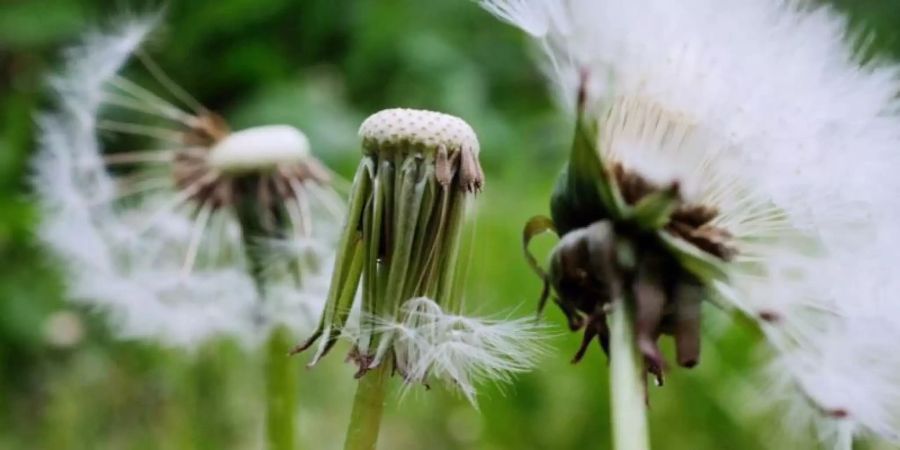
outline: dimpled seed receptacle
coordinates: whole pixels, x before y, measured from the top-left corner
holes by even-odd
[[[425,152],[433,152],[443,146],[450,152],[470,152],[477,156],[479,152],[479,144],[474,131],[466,122],[459,118],[438,112],[401,108],[382,110],[367,118],[360,127],[359,134],[362,139],[363,152],[368,153],[392,149],[415,150]]]

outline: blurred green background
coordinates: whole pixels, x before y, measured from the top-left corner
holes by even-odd
[[[477,245],[469,268],[468,303],[486,314],[514,310],[521,315],[531,315],[541,286],[525,266],[519,245],[520,228],[531,215],[547,212],[546,199],[569,138],[570,127],[552,102],[524,36],[463,0],[171,0],[164,25],[149,50],[173,78],[238,127],[276,122],[293,124],[307,131],[320,158],[348,178],[358,160],[356,127],[366,115],[386,107],[400,106],[435,109],[463,117],[479,132],[487,181],[476,225]],[[112,338],[101,317],[65,303],[59,267],[38,247],[32,232],[37,216],[27,191],[28,159],[33,150],[34,112],[48,105],[44,76],[59,66],[58,51],[85,30],[135,6],[124,1],[0,0],[0,371],[0,449],[245,449],[262,447],[262,365],[257,355],[245,355],[234,343],[220,342],[191,353]],[[479,411],[445,389],[415,390],[403,399],[393,396],[384,422],[381,450],[430,449],[608,449],[609,434],[605,359],[596,347],[577,367],[568,364],[580,338],[563,332],[561,314],[551,308],[548,317],[558,331],[551,340],[554,351],[535,372],[518,377],[513,385],[483,388]],[[768,396],[767,383],[754,367],[765,355],[755,334],[709,310],[703,363],[694,371],[674,370],[664,388],[651,388],[651,420],[654,448],[664,450],[817,448],[803,429],[794,438],[781,431],[783,418],[759,400]],[[337,449],[341,446],[353,391],[352,367],[334,357],[297,379],[301,401],[300,430],[302,449]],[[857,27],[875,34],[873,52],[900,56],[900,2],[893,0],[835,0]],[[545,250],[553,243],[549,238],[538,243]]]

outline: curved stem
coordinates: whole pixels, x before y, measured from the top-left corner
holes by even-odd
[[[295,450],[295,438],[294,427],[296,403],[296,374],[295,366],[287,355],[293,345],[290,334],[283,326],[272,331],[268,341],[265,365],[266,379],[266,405],[267,411],[266,422],[268,450]]]
[[[344,450],[374,450],[376,446],[384,407],[387,388],[387,381],[390,375],[389,364],[382,364],[367,373],[359,380],[345,442]]]
[[[610,391],[612,416],[613,444],[614,450],[650,450],[649,436],[646,418],[645,378],[644,367],[641,355],[637,348],[633,320],[633,312],[624,298],[620,297],[613,304],[613,309],[611,313],[610,342]]]

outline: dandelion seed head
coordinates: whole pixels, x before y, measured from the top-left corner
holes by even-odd
[[[772,367],[783,378],[775,391],[811,422],[818,422],[829,441],[848,449],[854,435],[865,431],[896,440],[900,425],[897,374],[900,370],[900,355],[887,347],[900,327],[897,266],[900,180],[894,175],[900,165],[896,66],[877,61],[862,63],[848,38],[846,20],[827,8],[791,1],[690,0],[676,4],[663,0],[562,0],[485,0],[482,4],[492,13],[534,35],[547,55],[545,69],[569,112],[581,92],[587,95],[586,108],[599,126],[597,147],[606,160],[658,187],[676,181],[684,200],[716,210],[710,225],[727,232],[727,244],[735,250],[727,265],[727,282],[715,284],[716,295],[756,320],[779,355]]]
[[[80,44],[66,51],[64,70],[50,79],[59,100],[56,108],[38,116],[40,149],[34,159],[32,181],[42,213],[39,237],[61,260],[70,298],[105,314],[113,331],[122,338],[150,340],[171,346],[194,348],[212,339],[229,336],[250,347],[259,345],[272,327],[283,325],[304,334],[323,301],[330,250],[330,222],[336,217],[323,212],[343,210],[328,184],[330,173],[310,154],[308,141],[299,130],[284,126],[266,126],[232,132],[223,118],[207,110],[171,80],[140,48],[159,20],[156,16],[117,21],[113,26],[87,35]],[[272,248],[297,248],[293,245],[265,246],[274,256],[261,259],[249,244],[257,239],[316,242],[289,256]],[[121,74],[132,58],[141,64],[164,92],[139,85]],[[259,206],[255,229],[248,231],[236,216],[243,199]],[[136,142],[146,148],[126,151],[115,147]],[[244,233],[266,233],[245,238]],[[258,287],[264,277],[265,293]]]

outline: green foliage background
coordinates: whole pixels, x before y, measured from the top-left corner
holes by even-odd
[[[165,25],[149,48],[164,68],[207,105],[225,114],[236,127],[275,122],[291,123],[307,131],[320,158],[348,177],[358,160],[357,125],[367,115],[382,108],[400,106],[442,110],[465,118],[479,133],[488,180],[476,225],[477,244],[469,266],[468,301],[478,312],[532,314],[540,287],[520,256],[519,232],[527,217],[547,211],[547,198],[571,131],[564,114],[555,109],[524,37],[465,0],[172,0],[167,8]],[[65,303],[60,269],[36,244],[32,230],[38,217],[27,189],[28,159],[34,147],[33,115],[48,103],[43,80],[59,64],[58,50],[94,24],[112,20],[123,12],[153,5],[97,0],[0,0],[0,443],[0,449],[258,449],[262,443],[261,362],[229,342],[216,343],[192,354],[143,342],[121,342],[112,337],[101,316]],[[551,339],[554,351],[535,372],[519,377],[512,386],[484,388],[478,412],[443,387],[391,397],[380,448],[387,450],[608,449],[609,434],[605,359],[597,348],[578,366],[568,364],[579,337],[565,333],[560,314],[551,310],[547,316],[557,328]],[[757,335],[711,310],[706,312],[704,361],[695,371],[673,370],[665,387],[651,390],[653,443],[660,450],[816,448],[803,428],[793,438],[782,432],[783,417],[762,406],[768,383],[753,367],[764,355]],[[299,377],[302,449],[340,449],[354,385],[351,367],[334,358]],[[839,7],[850,12],[854,26],[874,33],[874,52],[900,55],[900,2],[893,0],[834,0]],[[85,325],[84,337],[74,347],[56,348],[46,340],[48,320],[60,311],[74,311]],[[549,238],[539,244],[546,250],[553,244]]]

